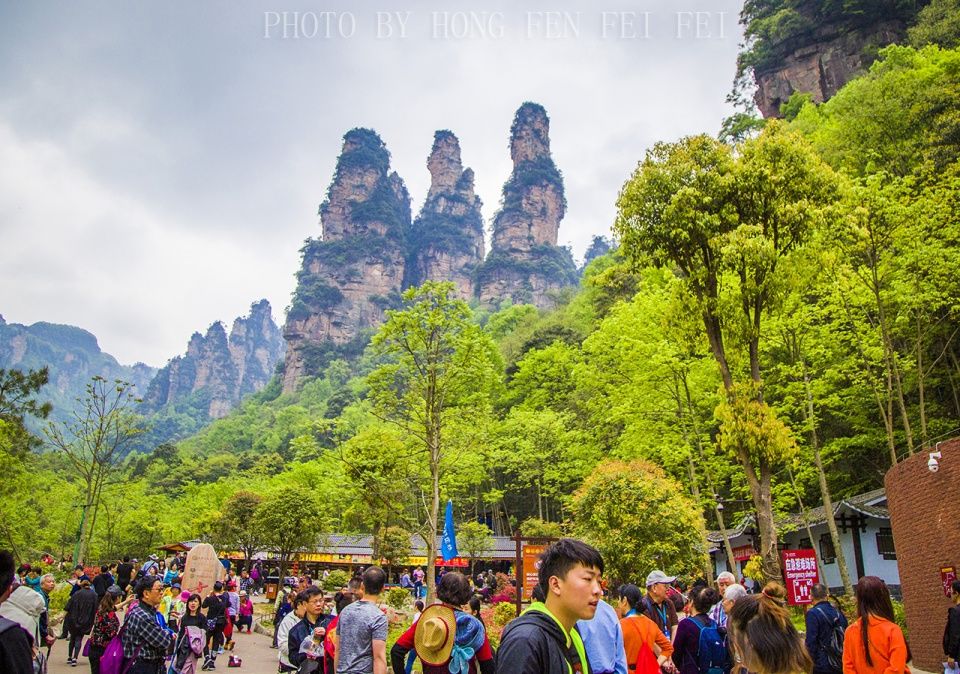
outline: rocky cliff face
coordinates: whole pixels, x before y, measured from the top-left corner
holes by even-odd
[[[412,226],[408,240],[408,257],[405,286],[417,286],[428,280],[454,281],[461,299],[469,300],[475,295],[473,275],[478,265],[483,261],[485,249],[481,200],[474,194],[474,175],[471,169],[463,169],[459,141],[451,131],[437,131],[427,164],[431,177],[431,186],[421,211]]]
[[[577,283],[576,267],[569,251],[557,246],[559,225],[564,215],[566,206],[562,177],[550,154],[549,135],[549,120],[543,107],[533,103],[524,103],[517,112],[511,130],[511,156],[514,165],[512,175],[503,188],[502,207],[494,220],[491,253],[477,273],[480,302],[492,304],[509,297],[513,302],[527,302],[543,307],[552,305],[551,291]]]
[[[355,344],[364,328],[374,327],[383,321],[385,309],[398,305],[404,273],[404,240],[411,221],[409,193],[397,173],[389,171],[389,153],[378,135],[369,129],[354,129],[346,134],[334,177],[320,211],[323,239],[309,239],[302,250],[302,264],[297,276],[298,283],[283,331],[287,346],[284,368],[284,391],[294,391],[298,378],[319,373],[329,360]]]
[[[269,302],[262,300],[252,305],[249,316],[235,319],[229,338],[222,323],[214,322],[204,335],[193,333],[184,356],[175,356],[151,381],[144,399],[144,408],[149,411],[156,411],[169,406],[175,407],[187,401],[194,405],[201,405],[206,418],[212,419],[224,417],[234,408],[243,396],[258,391],[266,385],[283,354],[284,344],[279,329],[273,321]]]
[[[785,55],[772,67],[754,72],[757,88],[754,100],[765,118],[780,116],[780,107],[795,92],[809,93],[818,104],[829,99],[847,82],[866,71],[874,60],[878,49],[889,44],[902,41],[906,37],[907,21],[900,19],[889,19],[852,27],[849,22],[820,25],[810,33],[793,39],[777,48]]]

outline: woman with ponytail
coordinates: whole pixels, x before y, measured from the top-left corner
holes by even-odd
[[[785,598],[786,594],[784,588],[776,582],[769,582],[761,593],[743,596],[734,603],[728,618],[728,628],[737,662],[751,673],[760,674],[792,674],[811,673],[813,665],[802,639],[791,621]]]
[[[875,576],[863,576],[856,585],[855,594],[859,619],[846,629],[843,652],[843,674],[910,674],[906,662],[910,659],[908,647],[901,629],[894,621],[893,608],[888,589],[883,580]]]

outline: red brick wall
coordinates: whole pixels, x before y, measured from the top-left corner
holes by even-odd
[[[896,549],[910,643],[915,665],[922,669],[934,672],[942,670],[942,637],[948,608],[952,602],[943,593],[940,574],[940,566],[953,566],[960,569],[960,500],[957,493],[960,487],[960,437],[943,443],[938,448],[943,454],[937,474],[927,470],[928,452],[919,453],[903,461],[889,470],[884,479]]]

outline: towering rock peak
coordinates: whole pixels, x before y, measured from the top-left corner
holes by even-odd
[[[192,357],[200,357],[204,343],[204,336],[198,332],[194,332],[189,340],[186,352],[186,355]]]
[[[294,391],[298,379],[307,374],[318,374],[331,359],[354,347],[363,329],[376,326],[383,320],[385,310],[398,304],[404,269],[404,242],[411,224],[410,197],[403,181],[396,172],[390,172],[390,155],[381,138],[373,130],[357,128],[345,134],[341,153],[325,200],[320,207],[322,238],[307,240],[302,250],[302,264],[297,276],[298,282],[282,333],[288,345],[284,366],[284,391]]]
[[[511,129],[510,147],[511,151],[511,158],[515,166],[525,161],[531,161],[550,156],[549,129],[549,119],[543,106],[530,102],[525,102],[517,111]]]
[[[252,304],[249,316],[237,318],[228,337],[224,324],[219,321],[212,323],[203,335],[196,331],[190,338],[185,354],[172,359],[160,370],[149,384],[144,400],[144,408],[149,411],[156,411],[168,406],[187,409],[201,403],[205,406],[206,418],[211,419],[223,417],[246,395],[260,390],[266,385],[283,354],[283,344],[279,329],[272,319],[270,305],[265,299]]]
[[[281,332],[273,320],[271,304],[265,299],[251,305],[250,314],[246,317],[239,317],[234,321],[229,338],[229,350],[234,363],[238,371],[240,397],[260,390],[271,378],[278,362],[282,361],[285,345]]]
[[[404,225],[409,223],[409,197],[402,180],[396,173],[389,173],[390,154],[379,135],[371,129],[356,128],[345,134],[341,153],[338,159],[333,180],[328,189],[325,201],[320,206],[323,240],[330,242],[369,231],[382,236],[389,235],[401,238]],[[407,214],[406,223],[402,220],[405,200]]]
[[[562,176],[553,161],[549,146],[549,120],[542,106],[527,102],[516,113],[511,129],[511,153],[514,165],[512,175],[503,188],[503,206],[496,216],[493,225],[492,253],[511,251],[527,253],[535,246],[556,246],[560,221],[564,217],[566,206]]]
[[[431,183],[427,198],[428,201],[441,193],[455,191],[463,173],[460,147],[458,138],[450,131],[442,130],[436,132],[432,149],[427,161],[427,166],[431,176]]]
[[[441,280],[455,282],[460,298],[469,299],[474,296],[473,273],[484,257],[484,237],[481,201],[474,191],[474,172],[470,169],[463,169],[458,139],[451,131],[436,131],[432,149],[427,161],[427,167],[431,175],[430,189],[420,213],[414,222],[409,236],[405,286],[421,285],[425,280]]]
[[[559,226],[566,209],[563,180],[550,154],[549,135],[549,119],[542,105],[527,102],[518,109],[511,128],[510,146],[514,167],[510,177],[503,187],[502,207],[494,218],[491,254],[478,271],[477,278],[481,303],[494,304],[507,297],[516,302],[528,302],[544,308],[554,303],[550,292],[577,282],[576,267],[569,250],[557,246]]]

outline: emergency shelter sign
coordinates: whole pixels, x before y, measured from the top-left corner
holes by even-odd
[[[782,550],[781,555],[786,585],[788,604],[793,605],[806,605],[812,602],[811,591],[814,584],[820,583],[816,559],[815,549],[799,549],[797,550]]]

